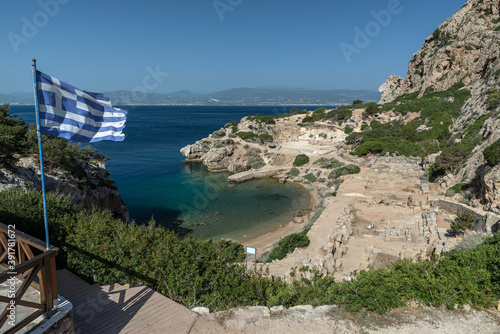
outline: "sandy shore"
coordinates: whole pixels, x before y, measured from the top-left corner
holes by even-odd
[[[304,223],[295,223],[291,216],[290,221],[281,225],[275,230],[263,234],[253,238],[234,239],[234,241],[241,243],[245,246],[256,248],[258,256],[272,248],[273,244],[277,243],[282,238],[290,234],[297,233],[303,230],[304,227],[308,222],[307,218]],[[311,187],[300,183],[296,183],[303,187],[305,191],[306,191],[310,194],[311,200],[309,208],[313,212],[321,200],[321,196]]]

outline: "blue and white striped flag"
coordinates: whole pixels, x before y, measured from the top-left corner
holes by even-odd
[[[87,143],[97,142],[102,140],[123,141],[125,136],[122,132],[125,126],[127,111],[112,107],[109,97],[104,94],[83,91],[65,82],[60,81],[51,76],[36,70],[40,118],[41,133],[70,140]]]

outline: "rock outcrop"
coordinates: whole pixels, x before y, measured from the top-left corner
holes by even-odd
[[[443,91],[448,89],[456,83],[462,82],[473,91],[481,85],[483,80],[492,75],[498,70],[500,62],[500,34],[497,30],[499,15],[499,0],[470,0],[452,17],[446,20],[426,39],[421,49],[413,55],[408,67],[408,72],[400,87],[393,94],[384,93],[385,102],[391,102],[389,95],[394,98],[403,94],[418,92],[420,96],[429,91]]]
[[[223,140],[215,139],[214,136],[201,140],[193,144],[183,147],[180,151],[186,158],[189,161],[201,161],[211,171],[227,171],[233,162],[230,158],[234,152],[234,141],[230,139]],[[245,163],[240,166],[232,168],[243,171],[248,170],[244,168]]]
[[[404,79],[397,75],[392,75],[388,77],[386,82],[379,87],[379,91],[382,95],[379,104],[383,104],[392,101],[400,95],[402,83]]]
[[[65,170],[58,168],[53,168],[45,171],[46,191],[65,195],[69,197],[77,209],[91,209],[95,207],[109,210],[113,213],[115,217],[128,221],[129,219],[129,212],[125,204],[113,183],[113,181],[108,178],[110,174],[104,162],[94,161],[90,163],[78,160],[78,164],[85,173],[85,177],[77,177],[73,174]],[[26,189],[41,189],[41,183],[39,162],[34,157],[22,157],[17,162],[8,169],[0,169],[0,191],[15,187]]]
[[[486,167],[480,175],[479,179],[481,184],[481,194],[484,201],[484,209],[500,214],[500,165],[497,165],[491,169]]]

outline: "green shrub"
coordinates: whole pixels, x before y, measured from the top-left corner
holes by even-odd
[[[459,169],[467,158],[469,151],[467,147],[464,143],[460,142],[452,145],[448,147],[438,156],[434,165],[434,173],[444,173],[449,172],[453,173]]]
[[[307,116],[303,118],[302,122],[305,123],[309,123],[319,121],[325,118],[325,113],[326,109],[324,108],[319,108],[315,110],[314,110],[310,116]]]
[[[500,106],[500,90],[492,88],[491,88],[489,92],[489,97],[486,103],[488,105],[488,109],[490,110],[494,110]]]
[[[352,145],[355,147],[356,147],[363,143],[364,139],[364,137],[361,133],[355,132],[352,133],[346,137],[345,142],[348,145]]]
[[[451,187],[446,191],[445,195],[450,197],[455,195],[456,194],[460,193],[463,189],[465,189],[469,187],[469,184],[467,183],[458,183]]]
[[[363,117],[366,118],[366,116],[372,116],[378,113],[379,111],[379,107],[376,103],[372,102],[365,105],[366,109],[363,113]]]
[[[304,247],[309,244],[309,239],[305,233],[297,233],[286,236],[278,242],[278,246],[273,249],[270,253],[268,257],[267,262],[271,262],[276,259],[279,260],[283,259],[288,253],[293,252],[297,248]]]
[[[471,230],[475,228],[475,223],[477,219],[477,216],[473,213],[472,212],[467,210],[457,216],[454,220],[450,225],[451,230],[456,232],[461,233],[465,232],[467,230]]]
[[[257,143],[261,143],[272,142],[274,139],[272,135],[266,134],[261,134],[259,135],[253,132],[247,132],[241,131],[236,133],[237,137],[238,136],[243,140],[248,142]]]
[[[303,154],[298,154],[300,155],[297,155],[293,163],[293,165],[298,167],[307,164],[309,161],[309,157],[307,155]]]
[[[259,137],[260,141],[263,143],[273,142],[274,140],[273,136],[268,134],[260,134]]]
[[[357,156],[362,156],[367,154],[376,153],[381,153],[385,146],[383,143],[376,141],[367,141],[362,144],[355,149],[354,152]]]
[[[257,134],[253,132],[248,132],[240,131],[235,134],[238,136],[243,140],[245,141],[254,142],[258,141],[258,136]]]
[[[332,121],[333,122],[341,123],[351,118],[352,116],[352,107],[348,106],[341,106],[325,114],[323,120],[327,121],[328,120]]]
[[[296,168],[291,168],[287,174],[292,176],[295,177],[299,175],[300,174],[300,170]]]
[[[344,164],[338,161],[337,159],[333,158],[328,159],[324,158],[321,158],[314,162],[315,166],[317,164],[319,164],[321,168],[328,169],[332,169],[334,168],[343,166]]]
[[[333,180],[338,178],[341,176],[351,174],[357,174],[361,171],[359,167],[355,165],[349,164],[349,165],[335,169],[328,175],[328,179],[332,179]]]
[[[217,138],[221,138],[225,136],[226,136],[226,131],[223,129],[222,129],[215,131],[212,135],[212,137]]]
[[[27,127],[22,119],[17,117],[17,115],[11,115],[9,105],[5,104],[0,107],[0,166],[13,161],[13,155],[17,153],[22,153],[25,148],[26,150],[27,143],[26,141]]]
[[[265,166],[266,164],[262,157],[259,154],[263,152],[258,148],[249,148],[246,153],[245,153],[248,158],[248,163],[251,169],[259,169]]]
[[[489,165],[494,166],[500,163],[500,140],[497,140],[496,142],[489,146],[483,151],[483,155],[485,159]]]
[[[354,129],[352,127],[346,126],[344,130],[344,131],[346,134],[350,134],[352,133]]]
[[[470,249],[474,249],[485,241],[486,237],[487,238],[485,234],[473,234],[464,238],[453,247],[453,250],[458,251],[464,251]]]
[[[303,177],[309,181],[312,182],[316,182],[316,178],[313,174],[309,173],[303,176]]]

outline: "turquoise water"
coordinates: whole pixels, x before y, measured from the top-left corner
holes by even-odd
[[[255,114],[265,115],[289,112],[292,107],[244,106],[231,107],[225,106],[121,106],[129,111],[125,130],[126,138],[124,142],[99,142],[94,145],[100,151],[109,156],[108,167],[122,197],[130,210],[131,218],[138,223],[147,223],[152,217],[160,224],[183,234],[191,234],[216,239],[224,237],[241,240],[245,234],[248,238],[275,229],[282,223],[291,219],[295,211],[308,208],[310,204],[309,194],[300,186],[292,184],[280,184],[271,180],[258,180],[236,185],[227,183],[228,173],[209,173],[201,163],[187,163],[179,150],[184,146],[201,139],[231,121],[239,122],[242,117]],[[28,123],[34,122],[34,106],[11,106],[12,112],[21,116]],[[318,107],[301,107],[312,111]]]

